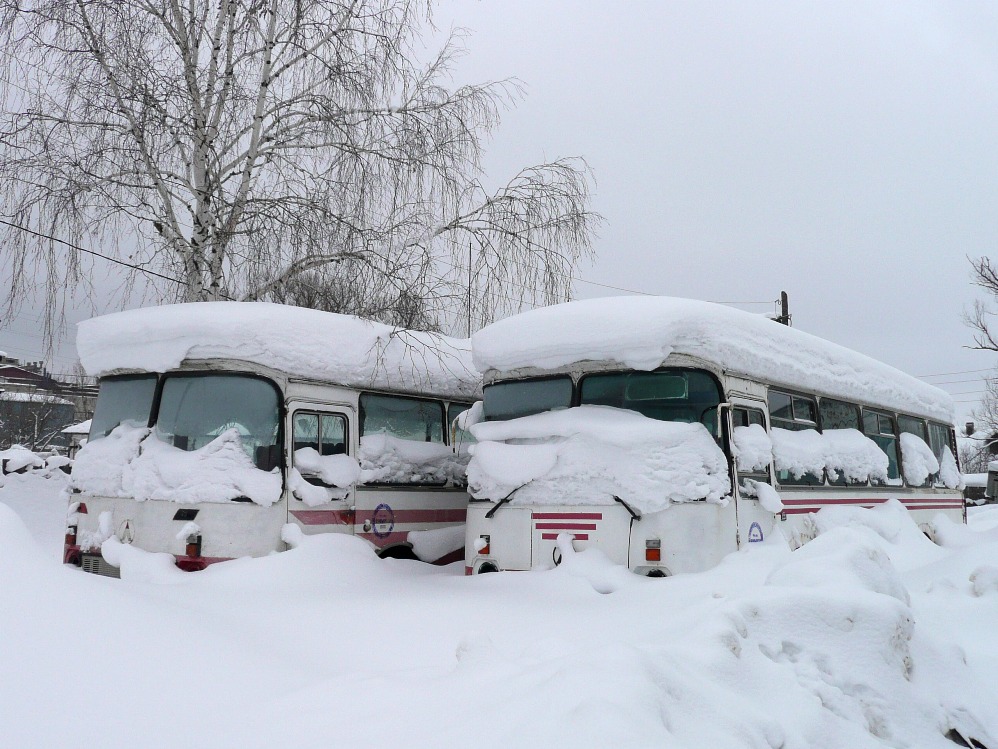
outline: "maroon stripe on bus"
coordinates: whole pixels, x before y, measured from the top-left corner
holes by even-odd
[[[890,498],[810,498],[806,499],[782,499],[784,506],[807,505],[863,504],[874,505],[885,503]],[[953,506],[960,506],[964,503],[962,498],[898,498],[903,505],[911,505],[917,507],[931,505],[945,504]]]
[[[928,505],[921,504],[911,507],[906,506],[907,509],[932,510],[961,509],[963,504],[940,504]],[[827,505],[821,505],[816,503],[812,506],[808,507],[800,507],[786,508],[783,512],[787,514],[803,514],[817,512]],[[868,505],[868,509],[874,507],[877,503]]]
[[[452,509],[393,509],[392,514],[395,523],[463,523],[466,519],[466,508]],[[374,520],[375,510],[371,509],[358,510],[356,511],[357,523],[362,523],[366,520]],[[379,523],[382,515],[379,515]]]
[[[349,510],[290,510],[291,514],[304,525],[351,525],[354,523],[353,512]]]
[[[535,527],[539,530],[568,530],[595,531],[598,526],[594,523],[567,523],[545,522],[536,522]]]
[[[590,535],[583,533],[575,533],[573,534],[567,534],[572,536],[573,540],[588,540]],[[542,533],[542,540],[556,540],[560,534],[554,533]]]
[[[545,512],[532,512],[532,519],[537,520],[601,520],[603,516],[602,513],[588,512],[569,512],[565,513]]]

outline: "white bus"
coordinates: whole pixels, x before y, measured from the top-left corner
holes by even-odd
[[[78,347],[84,366],[101,381],[89,439],[77,456],[71,477],[70,511],[64,551],[64,562],[113,577],[119,572],[100,553],[109,538],[152,552],[170,552],[182,570],[199,570],[213,563],[243,556],[259,556],[285,549],[285,524],[295,524],[305,533],[350,532],[370,541],[383,556],[414,557],[441,563],[462,560],[467,495],[463,475],[467,460],[450,446],[448,425],[480,392],[467,341],[397,329],[353,317],[273,304],[224,302],[175,305],[121,312],[80,323]]]
[[[493,324],[472,336],[474,363],[484,376],[484,402],[465,417],[477,441],[467,475],[472,499],[468,512],[466,574],[542,568],[558,564],[568,541],[576,551],[594,547],[641,575],[660,576],[709,568],[728,553],[777,534],[794,549],[814,536],[823,508],[872,508],[896,499],[929,536],[937,513],[966,522],[949,395],[871,358],[760,316],[713,304],[679,299],[642,297],[589,300],[535,310]]]

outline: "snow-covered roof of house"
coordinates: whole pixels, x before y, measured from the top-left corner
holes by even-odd
[[[971,487],[982,488],[987,486],[988,473],[964,473],[963,476],[965,487]]]
[[[0,400],[7,401],[42,403],[53,405],[74,405],[71,401],[49,394],[33,392],[0,391]]]
[[[91,420],[89,419],[77,424],[71,425],[61,430],[61,434],[78,435],[89,435],[91,424]]]
[[[473,397],[478,391],[481,379],[472,365],[469,340],[398,328],[350,316],[278,304],[255,302],[203,302],[152,307],[113,313],[79,323],[77,345],[83,366],[94,377],[120,371],[163,372],[177,368],[185,359],[227,358],[259,364],[299,377],[326,380],[347,386],[430,393],[445,397]]]
[[[641,370],[651,370],[663,364],[671,353],[687,354],[715,362],[726,371],[772,383],[931,417],[952,423],[954,405],[948,393],[872,358],[797,329],[775,323],[771,319],[713,303],[668,297],[615,297],[579,301],[536,309],[497,322],[473,334],[474,365],[481,371],[507,372],[524,368],[550,370],[586,361],[606,361]]]

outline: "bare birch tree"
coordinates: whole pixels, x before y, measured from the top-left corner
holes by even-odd
[[[481,159],[484,139],[522,92],[513,80],[449,87],[454,57],[462,51],[461,33],[450,34],[435,55],[419,54],[431,23],[431,3],[416,0],[0,0],[0,96],[5,103],[0,128],[0,226],[13,282],[7,303],[14,308],[41,282],[52,320],[62,292],[84,280],[81,254],[39,234],[94,248],[149,273],[157,294],[165,300],[279,300],[372,315],[389,321],[435,328],[460,319],[467,305],[469,278],[475,287],[473,316],[478,323],[526,303],[562,301],[570,296],[573,268],[589,251],[599,217],[589,210],[591,178],[584,161],[568,158],[524,169],[495,193],[482,188]]]

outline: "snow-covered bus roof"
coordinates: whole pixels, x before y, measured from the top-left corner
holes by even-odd
[[[552,370],[587,361],[618,363],[630,369],[651,370],[662,365],[671,354],[685,354],[716,363],[723,371],[770,383],[925,416],[952,423],[953,403],[949,394],[877,360],[802,331],[775,323],[771,319],[709,302],[667,297],[614,297],[579,301],[533,310],[496,322],[473,335],[474,364],[482,372],[507,373],[523,369]]]
[[[163,372],[177,368],[184,360],[233,359],[262,365],[295,377],[329,381],[346,386],[433,394],[442,397],[472,398],[479,390],[481,380],[471,361],[470,341],[436,334],[406,330],[350,316],[263,302],[202,302],[152,307],[114,313],[84,321],[78,325],[77,347],[83,365],[93,377],[124,371]]]

